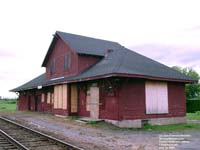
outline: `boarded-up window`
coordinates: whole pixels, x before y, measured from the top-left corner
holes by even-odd
[[[71,57],[70,53],[68,53],[65,55],[64,68],[66,70],[70,69],[71,63]]]
[[[78,99],[77,86],[75,85],[71,85],[71,111],[72,113],[76,113],[78,110],[77,105],[78,107]]]
[[[47,103],[50,104],[51,102],[51,93],[49,91],[47,94]]]
[[[62,107],[63,109],[67,109],[67,85],[63,85],[62,88]]]
[[[62,92],[63,94],[62,86],[63,85],[59,86],[58,87],[58,100],[57,98],[58,102],[58,108],[62,108],[63,99],[62,95],[63,96]]]
[[[161,114],[168,113],[168,92],[167,83],[163,82],[155,82],[147,81],[145,85],[146,104],[146,114]]]
[[[90,87],[87,91],[86,100],[86,110],[89,111],[90,111],[90,104],[91,106],[90,97]]]
[[[53,105],[54,101],[54,93],[51,93],[51,102]]]
[[[50,67],[50,73],[51,75],[55,73],[55,60],[54,58],[51,62]]]
[[[90,89],[90,117],[96,119],[100,118],[99,117],[99,88],[94,86],[93,85]]]
[[[57,109],[58,107],[58,86],[54,86],[54,108]]]
[[[45,102],[45,93],[42,93],[42,95],[41,102]]]
[[[54,86],[54,101],[53,105],[54,103],[54,107],[55,109],[58,108],[63,109],[67,109],[67,85],[56,85],[58,86]]]

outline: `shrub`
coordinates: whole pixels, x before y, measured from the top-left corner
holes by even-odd
[[[188,100],[186,104],[187,112],[190,113],[194,113],[195,112],[200,111],[200,100]]]

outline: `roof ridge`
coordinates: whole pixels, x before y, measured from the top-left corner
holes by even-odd
[[[115,41],[107,40],[99,38],[89,37],[91,36],[85,36],[83,35],[70,33],[61,31],[56,31],[56,33],[68,34],[71,35],[84,38],[88,38],[96,40],[99,40],[107,42],[115,43],[121,45],[121,44]]]

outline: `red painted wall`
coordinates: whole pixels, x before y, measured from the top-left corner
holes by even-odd
[[[26,95],[20,94],[18,99],[17,102],[18,107],[17,105],[18,110],[22,111],[27,110],[28,110],[28,101]]]
[[[90,112],[86,110],[86,87],[82,86],[79,88],[78,97],[78,115],[88,117],[90,116]]]
[[[101,58],[101,57],[89,55],[78,55],[78,73],[82,72],[83,71],[93,65],[97,63]]]
[[[53,114],[57,115],[68,116],[68,111],[64,109],[53,109]]]
[[[20,109],[21,111],[25,110],[29,110],[36,111],[34,110],[41,111],[42,111],[41,95],[41,92],[39,91],[36,92],[32,90],[33,91],[28,91],[21,93],[20,94],[18,100],[18,104],[17,102],[18,106],[17,106],[19,111]],[[37,107],[36,105],[37,102]]]
[[[77,74],[81,72],[97,62],[98,61],[100,60],[100,57],[87,55],[79,55],[73,51],[70,47],[59,38],[54,46],[54,48],[50,56],[46,66],[46,78],[49,79],[61,77],[65,76],[72,76]],[[71,65],[69,70],[65,70],[64,67],[64,63],[65,55],[68,53],[72,54],[71,55]],[[50,73],[50,66],[51,62],[54,58],[55,60],[55,73],[53,74]]]
[[[144,81],[142,80],[125,80],[127,79],[123,80],[123,81],[119,91],[119,120],[128,119],[134,119],[144,117],[145,109],[145,88]]]
[[[41,92],[37,92],[34,98],[35,101],[37,101],[36,104],[37,102],[37,106],[34,106],[38,108],[35,108],[37,112],[38,111],[41,112],[42,110],[41,96]]]
[[[118,118],[118,108],[117,95],[113,96],[110,96],[104,93],[102,88],[100,88],[100,100],[99,102],[104,106],[100,105],[99,112],[99,118],[102,119],[108,119],[117,120]],[[90,117],[90,111],[87,111],[86,108],[86,85],[88,84],[85,84],[85,86],[80,86],[79,89],[79,94],[78,111],[78,115],[86,117]]]
[[[56,43],[52,52],[47,63],[46,68],[46,78],[48,79],[60,77],[65,76],[70,76],[76,74],[78,71],[78,55],[68,46],[59,38]],[[65,70],[64,67],[64,62],[65,56],[67,53],[71,53],[71,66],[69,70]],[[50,70],[50,69],[51,60],[55,59],[55,73],[51,75]]]
[[[64,109],[53,109],[53,104],[51,104],[47,103],[47,96],[45,96],[45,98],[44,102],[41,102],[41,96],[42,92],[44,93],[51,92],[52,90],[52,88],[46,88],[48,89],[44,89],[44,91],[36,91],[32,90],[21,93],[20,94],[17,103],[18,110],[22,111],[27,110],[43,112],[52,113],[54,114],[67,116],[68,115],[68,111]],[[36,99],[37,101],[37,107],[36,104]]]
[[[172,117],[185,116],[186,110],[185,85],[181,83],[169,82],[168,85],[168,89],[169,109],[169,113],[167,114],[155,114],[147,115],[145,111],[145,81],[141,80],[127,80],[129,81],[124,81],[122,87],[120,88],[119,95],[119,120],[128,119],[140,119],[155,118],[168,117]]]
[[[34,111],[35,111],[36,107],[35,109],[35,99],[34,95],[30,95],[30,100],[31,110]]]
[[[175,83],[171,82],[169,83],[168,84],[168,91],[169,95],[168,93],[169,99],[170,111],[173,116],[185,116],[186,114],[186,100],[185,89],[185,85],[180,83]]]
[[[99,118],[102,119],[121,120],[138,119],[157,118],[162,117],[166,117],[185,116],[186,111],[185,100],[185,87],[183,83],[168,82],[168,89],[169,109],[169,113],[167,114],[158,114],[148,115],[146,114],[145,97],[145,80],[141,79],[133,79],[123,78],[122,81],[121,86],[116,91],[114,95],[110,95],[103,92],[103,89],[100,85],[100,103],[101,103],[99,111]],[[85,88],[80,88],[79,93],[79,115],[81,116],[85,116],[89,117],[90,116],[90,112],[86,111],[86,90],[83,89]]]
[[[28,92],[20,94],[19,98],[18,99],[18,109],[22,111],[27,110],[34,110],[35,106],[34,99],[34,95],[32,93]]]
[[[45,102],[42,102],[42,111],[44,112],[48,112],[49,113],[53,112],[53,105],[52,104],[48,104],[45,100]]]
[[[117,120],[118,118],[118,93],[116,93],[113,95],[109,95],[104,92],[103,88],[100,88],[100,103],[101,103],[99,111],[99,118],[102,119],[106,119]]]
[[[127,119],[145,119],[152,118],[185,116],[186,112],[186,106],[185,87],[184,83],[168,82],[168,88],[169,110],[169,114],[161,114],[147,115],[145,112],[145,80],[139,79],[133,79],[123,78],[120,86],[114,95],[107,95],[103,93],[100,86],[100,101],[103,105],[100,106],[99,114],[99,118],[104,119],[120,120]],[[29,96],[30,98],[30,110],[35,110],[35,99],[38,95],[41,99],[41,92],[37,91],[37,92],[33,91],[29,91],[24,94],[21,92],[18,101],[18,110],[29,110]],[[81,116],[85,116],[90,117],[90,112],[86,110],[86,87],[81,85],[79,88],[78,107],[78,114]],[[52,105],[45,102],[41,103],[38,103],[37,109],[38,111],[51,112],[55,114],[63,115],[68,116],[68,110],[58,109],[52,109]]]

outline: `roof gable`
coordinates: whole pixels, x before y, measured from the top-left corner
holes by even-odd
[[[46,65],[51,54],[58,39],[56,36],[54,36],[48,50],[43,61],[42,66],[42,67],[46,67]]]
[[[93,55],[100,56],[104,56],[107,50],[112,49],[119,49],[123,47],[119,44],[115,42],[105,40],[97,39],[89,37],[78,35],[56,31],[56,32],[51,43],[44,60],[42,64],[42,67],[45,67],[51,53],[52,53],[54,46],[58,39],[59,38],[63,40],[67,45],[77,53],[82,54]]]
[[[67,33],[62,32],[58,31],[55,33],[60,36],[63,41],[67,43],[75,52],[82,54],[87,54],[91,55],[104,56],[106,51],[110,49],[117,49],[122,48],[122,46],[116,42],[114,42],[106,40],[98,39],[84,36]]]

